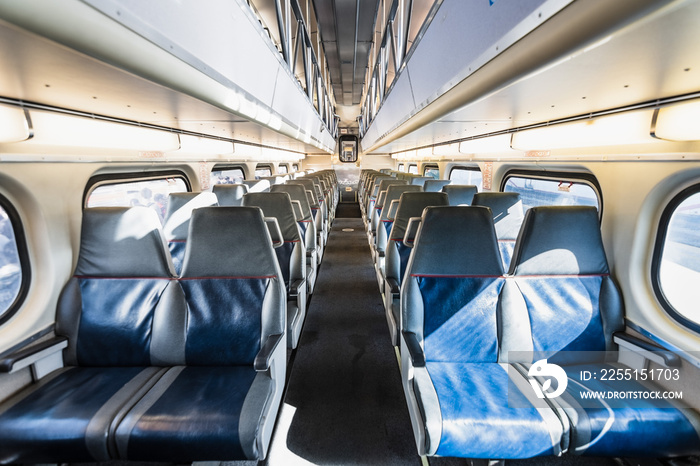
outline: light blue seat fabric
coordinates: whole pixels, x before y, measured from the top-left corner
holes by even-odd
[[[503,358],[508,351],[523,350],[517,357],[524,358],[530,353],[528,364],[544,359],[563,367],[569,377],[566,390],[561,396],[552,399],[566,414],[571,425],[571,453],[604,456],[662,457],[680,456],[700,453],[700,416],[681,401],[644,400],[644,394],[661,389],[653,382],[584,380],[580,376],[580,371],[585,370],[602,375],[603,370],[628,367],[611,358],[617,348],[613,337],[631,339],[624,335],[623,307],[620,293],[611,276],[602,242],[597,211],[594,207],[574,206],[544,206],[528,209],[515,248],[507,282],[502,295],[509,297],[502,307],[503,319],[520,325],[509,325],[503,333],[503,339],[511,342],[501,349]],[[629,391],[637,392],[642,399],[609,400],[587,400],[583,394],[599,391]],[[527,329],[527,337],[521,333]]]
[[[218,205],[223,206],[241,206],[243,201],[243,196],[248,193],[248,185],[242,184],[219,184],[213,186],[212,191],[217,197]]]
[[[492,212],[501,254],[505,270],[509,269],[510,263],[518,234],[524,217],[524,212],[522,202],[519,193],[507,192],[486,192],[475,194],[472,201],[472,205],[479,205],[489,207]]]
[[[274,249],[279,263],[287,292],[287,308],[288,342],[290,348],[296,348],[306,314],[307,291],[306,286],[306,248],[302,241],[301,227],[297,223],[289,194],[284,192],[274,192],[269,193],[252,193],[244,195],[243,206],[253,206],[261,208],[265,217],[272,217],[276,219],[281,230],[283,243]]]
[[[457,185],[449,184],[441,187],[441,192],[448,194],[449,202],[451,206],[472,205],[474,196],[478,193],[477,186],[473,185]]]
[[[402,377],[419,454],[494,459],[525,458],[544,455],[559,455],[565,447],[564,427],[554,411],[530,392],[528,383],[515,368],[499,362],[499,325],[498,318],[499,296],[505,281],[490,210],[482,207],[427,207],[424,212],[401,292],[401,347]]]
[[[282,192],[288,194],[295,206],[295,214],[301,230],[302,238],[301,238],[306,249],[306,261],[307,287],[308,295],[312,293],[315,285],[318,266],[320,261],[319,256],[319,251],[321,247],[320,240],[312,214],[311,208],[305,187],[299,184],[291,184],[287,183],[282,185],[274,185],[270,192],[277,193]]]
[[[195,193],[191,192],[183,193],[171,193],[168,197],[168,204],[163,228],[164,232],[172,258],[176,273],[180,274],[184,257],[188,235],[189,223],[193,210],[202,207],[213,206],[218,205],[218,199],[216,194],[208,192]]]
[[[427,179],[423,184],[423,188],[424,192],[441,192],[444,186],[451,184],[451,181],[449,180]]]
[[[427,206],[448,206],[448,199],[445,193],[434,192],[428,193],[420,191],[416,192],[406,191],[401,194],[395,218],[393,222],[386,246],[384,269],[384,301],[387,319],[393,344],[398,346],[399,298],[399,292],[411,251],[403,242],[409,220],[413,217],[420,217]]]

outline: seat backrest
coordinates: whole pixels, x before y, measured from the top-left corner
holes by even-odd
[[[417,185],[423,187],[424,187],[425,182],[429,180],[433,180],[433,178],[429,177],[416,176],[412,176],[408,181],[410,185]]]
[[[58,301],[56,334],[68,337],[69,345],[64,354],[66,365],[97,366],[146,366],[156,362],[152,356],[152,327],[154,320],[159,320],[158,309],[168,312],[167,308],[158,308],[161,298],[171,283],[175,273],[167,248],[159,218],[155,211],[146,207],[101,207],[84,209],[79,254],[74,274],[65,287]]]
[[[242,183],[248,186],[248,192],[269,192],[271,188],[271,184],[269,180],[263,179],[258,180],[244,180]]]
[[[285,333],[286,295],[281,273],[261,208],[256,207],[218,207],[197,209],[192,216],[190,234],[181,276],[179,282],[184,294],[185,308],[171,308],[173,322],[178,322],[187,330],[181,335],[173,337],[174,359],[181,359],[188,365],[251,365],[262,344],[269,335]]]
[[[381,181],[379,185],[377,198],[375,202],[373,210],[371,213],[372,231],[376,231],[379,222],[386,197],[387,189],[391,186],[397,185],[406,186],[407,184],[406,180],[398,180],[393,178],[391,179],[385,179]]]
[[[585,206],[541,206],[528,209],[517,240],[509,272],[512,277],[504,290],[503,321],[508,324],[503,333],[502,351],[533,351],[533,361],[551,357],[554,362],[586,362],[600,357],[600,353],[584,353],[613,350],[612,333],[624,329],[621,295],[610,274],[601,236],[597,208]],[[575,353],[555,354],[562,351]]]
[[[218,201],[217,196],[211,192],[192,193],[194,192],[186,192],[182,193],[171,193],[168,197],[168,205],[164,222],[164,232],[177,274],[180,272],[184,255],[186,244],[188,238],[189,224],[193,210],[198,208],[218,205]]]
[[[270,192],[276,193],[281,192],[288,193],[292,202],[298,202],[301,207],[301,211],[302,217],[297,219],[301,229],[304,242],[307,250],[315,250],[317,246],[316,231],[316,227],[313,218],[305,186],[298,184],[294,184],[292,182],[282,185],[273,185]]]
[[[450,185],[451,181],[449,180],[443,180],[429,179],[424,182],[423,189],[426,192],[440,192],[444,186]]]
[[[248,193],[248,186],[244,184],[221,184],[213,186],[212,191],[217,197],[219,206],[241,206],[242,204],[243,196]]]
[[[421,217],[425,208],[431,206],[449,206],[447,194],[439,192],[405,192],[401,195],[398,208],[387,243],[387,254],[393,256],[393,254],[388,251],[393,244],[398,254],[398,263],[393,259],[386,259],[386,276],[397,278],[400,283],[403,278],[404,274],[411,250],[403,241],[410,218],[415,217]],[[399,270],[394,270],[397,265]]]
[[[305,277],[305,254],[301,254],[301,248],[303,248],[302,237],[299,224],[297,223],[289,194],[284,192],[272,192],[268,193],[251,193],[244,195],[243,206],[261,208],[265,217],[275,217],[282,233],[283,245],[274,249],[279,262],[285,285],[289,285],[290,279],[300,279]],[[298,249],[297,254],[294,249]]]
[[[406,192],[422,192],[422,187],[415,185],[390,185],[387,189],[383,202],[381,214],[379,217],[379,221],[385,224],[385,227],[388,226],[387,233],[389,233],[391,229],[391,225],[393,224],[393,220],[389,218],[389,208],[393,200],[400,200],[402,194]]]
[[[402,330],[416,334],[423,343],[427,361],[458,362],[498,362],[497,313],[498,297],[504,282],[503,271],[491,214],[486,207],[451,207],[427,207],[423,214],[421,224],[408,265],[401,294]]]
[[[454,185],[450,184],[442,187],[441,192],[444,192],[448,194],[449,201],[451,206],[465,206],[472,205],[474,196],[476,195],[478,191],[476,185]]]
[[[497,236],[505,270],[508,270],[517,238],[524,216],[523,206],[519,193],[509,192],[485,192],[474,195],[473,205],[487,206],[491,209],[494,220]]]

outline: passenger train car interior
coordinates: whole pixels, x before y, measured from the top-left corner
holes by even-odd
[[[612,465],[677,466],[700,464],[700,0],[0,0],[0,464],[391,465]]]

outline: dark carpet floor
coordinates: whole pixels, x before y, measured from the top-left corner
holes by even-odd
[[[301,339],[293,361],[286,396],[274,436],[268,460],[270,465],[303,464],[330,465],[351,464],[374,465],[421,465],[417,455],[395,354],[391,344],[366,238],[357,206],[340,204],[339,217],[351,215],[356,218],[336,218],[332,229]]]

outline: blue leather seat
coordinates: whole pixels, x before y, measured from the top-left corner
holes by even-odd
[[[265,458],[282,395],[286,368],[286,293],[282,276],[261,211],[255,207],[212,207],[197,209],[192,216],[190,234],[178,292],[169,297],[168,314],[155,330],[167,330],[169,351],[164,362],[172,366],[118,423],[114,436],[119,458],[135,461],[186,462],[215,460],[222,461]]]
[[[311,178],[299,178],[299,179],[285,183],[289,185],[303,185],[307,193],[307,197],[313,220],[315,224],[318,237],[318,257],[319,263],[321,262],[327,241],[328,231],[328,218],[327,207],[324,201],[320,186],[314,182]]]
[[[261,208],[265,217],[275,217],[281,230],[283,243],[280,247],[274,249],[280,266],[287,293],[287,312],[288,344],[290,348],[296,348],[306,314],[307,291],[306,286],[306,248],[302,241],[302,236],[300,227],[296,220],[289,193],[279,192],[272,193],[250,193],[245,195],[243,199],[244,206]]]
[[[288,194],[292,202],[299,209],[297,221],[301,229],[302,239],[306,249],[306,258],[307,290],[310,295],[313,291],[317,276],[317,271],[319,263],[319,240],[316,229],[307,195],[306,189],[302,184],[287,184],[280,185],[274,185],[270,192],[276,193],[281,192]]]
[[[399,314],[399,292],[402,281],[411,252],[411,248],[404,244],[404,238],[410,217],[421,217],[424,209],[430,206],[447,206],[449,202],[446,194],[438,192],[404,192],[401,196],[396,214],[387,243],[384,270],[385,274],[384,295],[384,300],[387,320],[390,330],[391,339],[394,346],[398,346],[399,342],[398,336]]]
[[[217,197],[214,193],[206,192],[197,193],[189,192],[183,193],[171,193],[168,197],[168,204],[163,228],[168,245],[176,271],[179,274],[181,270],[188,236],[189,223],[193,210],[197,208],[218,205],[218,201]]]
[[[256,180],[245,180],[241,183],[248,187],[248,192],[254,193],[261,192],[268,192],[271,190],[271,186],[273,186],[269,180],[265,179],[258,179]]]
[[[442,188],[452,183],[450,180],[429,179],[424,182],[423,187],[424,192],[441,192]]]
[[[371,185],[365,194],[365,214],[364,218],[365,228],[368,229],[371,220],[370,215],[378,196],[379,187],[382,180],[391,180],[395,179],[387,175],[382,174],[373,178]]]
[[[571,451],[576,454],[605,456],[656,457],[682,456],[700,453],[700,415],[679,400],[644,400],[642,394],[662,390],[652,382],[629,380],[621,381],[581,380],[580,371],[585,370],[602,375],[603,370],[628,368],[624,351],[619,353],[620,359],[611,361],[606,356],[619,349],[617,343],[635,352],[640,371],[648,362],[643,360],[650,355],[649,344],[624,333],[623,306],[620,293],[611,276],[602,242],[597,211],[594,207],[562,206],[533,207],[527,211],[515,248],[510,270],[511,277],[504,288],[503,319],[511,324],[504,328],[503,339],[512,341],[510,348],[502,346],[501,351],[520,350],[532,355],[527,364],[548,357],[549,362],[563,366],[568,376],[566,392],[552,400],[564,410],[571,424]],[[643,399],[607,400],[585,400],[583,393],[597,391],[635,391]],[[676,364],[672,354],[656,348],[671,363]]]
[[[220,184],[213,186],[212,191],[217,197],[218,205],[223,206],[242,206],[243,196],[248,193],[248,186],[244,184]]]
[[[448,194],[449,201],[451,206],[467,206],[472,205],[474,196],[476,195],[478,191],[476,185],[454,185],[450,184],[442,187],[441,192]]]
[[[375,257],[377,229],[381,222],[380,221],[382,211],[386,197],[386,194],[389,187],[395,185],[407,185],[406,180],[398,180],[391,178],[393,179],[385,179],[380,182],[377,199],[372,210],[369,214],[370,222],[370,226],[368,232],[368,240],[373,252],[373,257]]]
[[[152,326],[163,321],[170,310],[163,301],[177,284],[172,280],[175,275],[157,214],[147,207],[120,208],[108,207],[86,209],[83,214],[79,255],[75,271],[60,296],[57,309],[56,335],[61,339],[67,339],[68,345],[63,354],[64,367],[50,373],[0,404],[0,463],[50,463],[107,461],[113,458],[114,451],[108,437],[112,421],[139,398],[166,370],[159,366],[170,349],[167,340],[159,340],[152,332]]]
[[[527,382],[514,367],[499,363],[499,295],[505,281],[490,210],[483,207],[427,207],[422,216],[421,225],[407,268],[401,292],[401,346],[402,378],[419,454],[473,458],[508,459],[560,454],[566,447],[565,427],[555,412],[542,400],[536,398]]]
[[[387,242],[392,229],[394,218],[389,216],[390,212],[390,207],[394,201],[399,202],[401,195],[405,192],[422,192],[422,187],[415,185],[390,185],[387,189],[381,208],[381,212],[379,214],[376,238],[374,248],[374,255],[376,256],[375,265],[380,292],[384,293],[385,275],[385,259]]]
[[[426,181],[432,180],[434,179],[430,177],[412,176],[412,177],[408,179],[409,184],[413,185],[417,185],[423,187],[424,187]]]
[[[489,207],[492,211],[500,250],[505,270],[508,271],[516,241],[524,216],[524,212],[522,203],[519,193],[511,192],[485,192],[483,193],[478,193],[474,196],[472,204]]]

